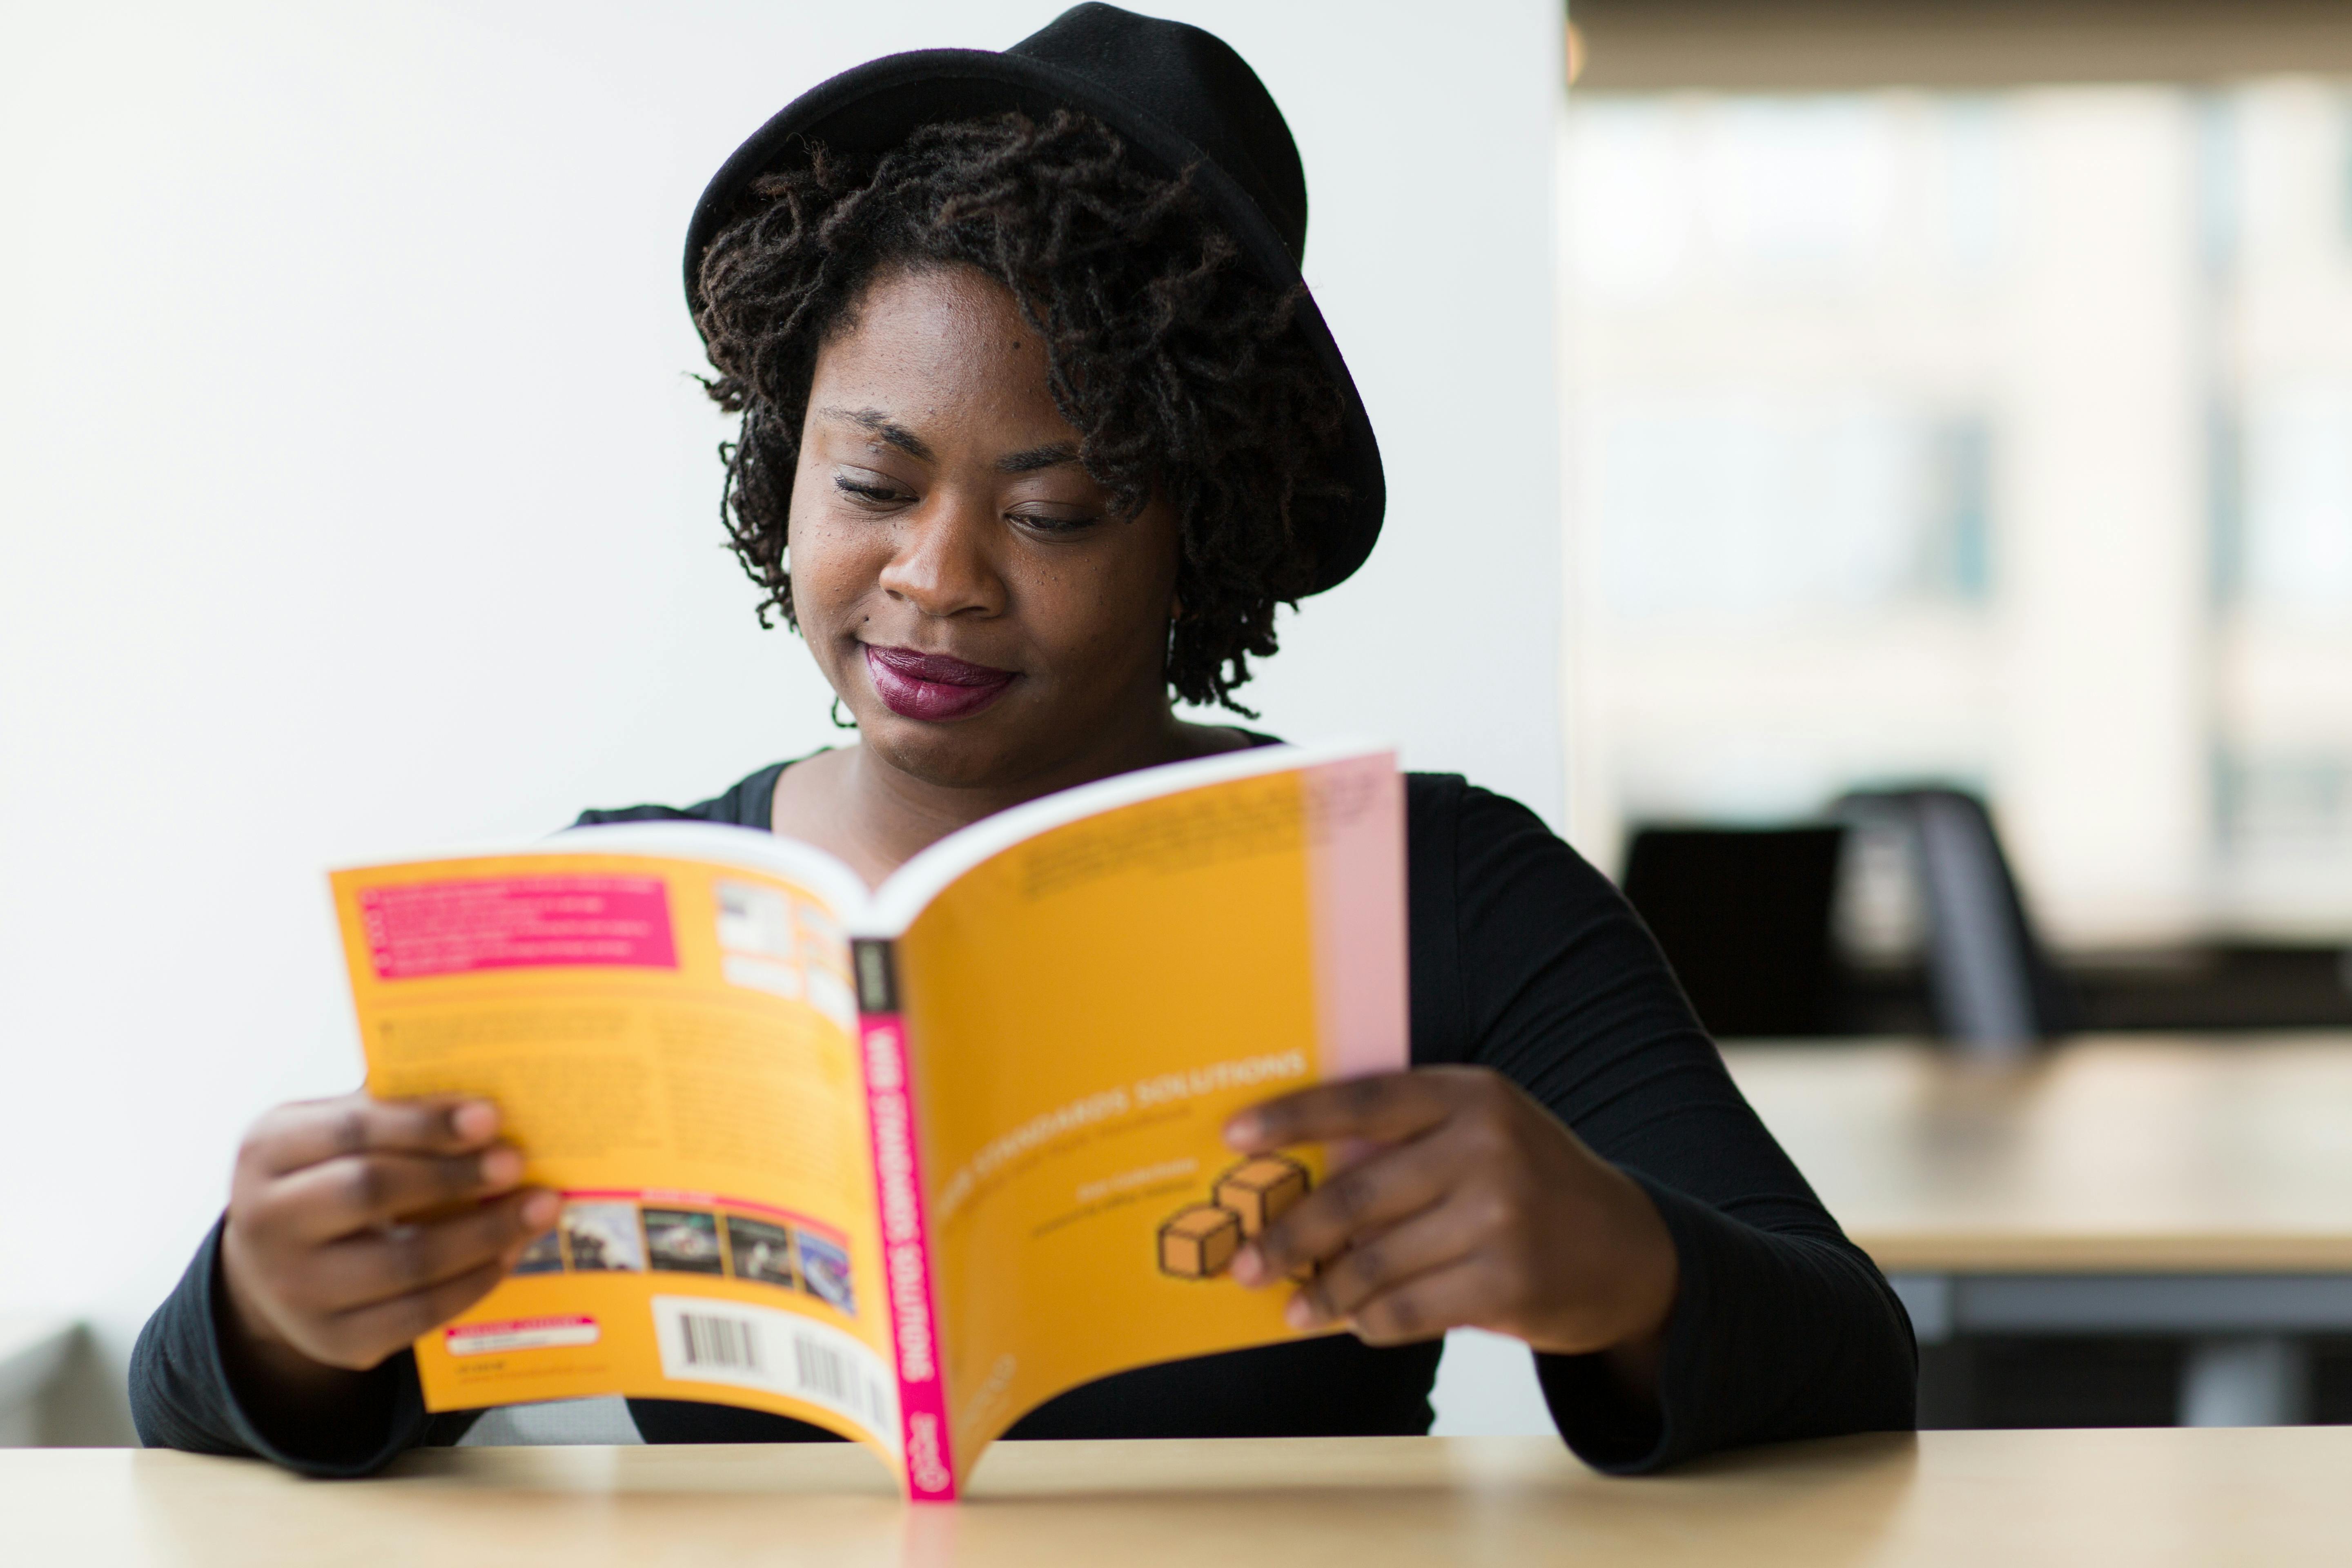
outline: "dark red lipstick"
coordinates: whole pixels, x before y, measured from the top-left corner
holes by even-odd
[[[1016,678],[1016,673],[977,664],[942,654],[927,654],[912,649],[866,645],[864,650],[868,671],[878,695],[891,711],[902,717],[930,721],[948,721],[972,716],[992,704]]]

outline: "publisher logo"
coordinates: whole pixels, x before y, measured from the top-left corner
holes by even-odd
[[[943,1494],[951,1490],[952,1479],[942,1459],[938,1417],[932,1413],[911,1414],[908,1422],[908,1471],[918,1494]]]

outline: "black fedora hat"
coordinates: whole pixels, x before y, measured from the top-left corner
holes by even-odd
[[[763,174],[806,161],[813,143],[845,153],[872,155],[896,146],[919,126],[1019,110],[1040,119],[1063,107],[1092,115],[1119,133],[1140,165],[1170,176],[1191,171],[1193,185],[1235,241],[1245,264],[1279,289],[1300,284],[1307,211],[1305,177],[1295,142],[1273,98],[1237,52],[1205,30],[1092,3],[1079,5],[1008,50],[934,49],[892,55],[856,68],[811,89],[771,119],[728,159],[696,204],[685,251],[688,306],[699,310],[698,274],[705,248],[741,211],[752,183]],[[1360,395],[1319,310],[1302,289],[1297,320],[1344,398],[1346,426],[1339,476],[1351,492],[1345,509],[1327,516],[1318,531],[1313,593],[1334,586],[1360,566],[1380,534],[1386,489],[1378,447]]]

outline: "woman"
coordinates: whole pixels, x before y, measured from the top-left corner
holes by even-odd
[[[698,807],[584,814],[583,823],[677,815],[769,828],[821,845],[876,880],[938,837],[1011,805],[1119,772],[1265,742],[1251,731],[1179,721],[1170,697],[1235,710],[1253,659],[1275,653],[1274,609],[1348,576],[1377,537],[1383,500],[1378,451],[1342,360],[1299,280],[1305,184],[1281,115],[1238,56],[1200,31],[1086,5],[1004,55],[945,50],[875,61],[796,100],[730,160],[698,208],[688,244],[688,295],[718,374],[709,389],[743,425],[727,453],[726,519],[738,556],[815,657],[859,732],[857,744],[765,769]],[[1612,889],[1521,807],[1450,777],[1415,776],[1408,786],[1413,1070],[1269,1101],[1227,1128],[1237,1150],[1353,1137],[1381,1148],[1300,1205],[1233,1265],[1243,1283],[1291,1292],[1290,1322],[1353,1332],[1142,1370],[1073,1390],[1020,1423],[1015,1437],[1395,1433],[1425,1431],[1441,1333],[1474,1324],[1529,1342],[1560,1432],[1591,1463],[1638,1471],[1732,1444],[1911,1424],[1914,1353],[1903,1311],[1741,1101],[1648,938]],[[479,1299],[555,1217],[553,1194],[517,1187],[522,1164],[482,1102],[380,1103],[359,1096],[273,1111],[247,1136],[226,1217],[140,1340],[133,1399],[147,1442],[262,1455],[314,1473],[359,1473],[467,1422],[423,1415],[408,1341]],[[634,1401],[648,1440],[811,1439],[815,1428],[730,1407]]]

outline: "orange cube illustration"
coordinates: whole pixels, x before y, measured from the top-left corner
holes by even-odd
[[[1211,1205],[1196,1205],[1181,1211],[1164,1223],[1159,1232],[1159,1264],[1162,1272],[1186,1279],[1208,1279],[1223,1271],[1242,1246],[1242,1219],[1231,1211]]]
[[[1308,1192],[1309,1174],[1302,1165],[1276,1156],[1255,1158],[1228,1172],[1216,1183],[1213,1194],[1214,1204],[1239,1215],[1244,1237],[1256,1238]]]

